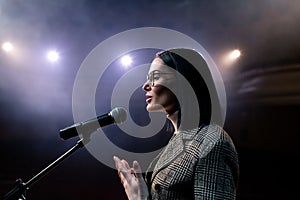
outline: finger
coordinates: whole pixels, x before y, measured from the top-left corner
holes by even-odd
[[[131,167],[130,172],[135,178],[137,177],[136,174],[135,170],[132,168]]]
[[[118,170],[118,174],[120,175],[120,171],[125,171],[125,166],[124,168],[123,164],[120,159],[116,156],[114,156],[115,165],[117,170]]]
[[[128,170],[126,166],[125,168],[125,163],[122,162],[119,158],[115,156],[114,158],[117,170],[120,172],[128,173]]]
[[[139,179],[142,178],[143,180],[142,172],[141,168],[138,162],[137,161],[133,161],[133,168],[138,179],[139,177]]]
[[[120,167],[120,171],[119,169],[118,174],[120,178],[121,182],[123,185],[124,187],[129,181],[130,183],[131,176],[130,171],[129,171],[126,169],[125,168],[122,164]]]
[[[127,161],[123,159],[121,162],[123,163],[123,165],[128,169],[126,170],[130,170],[130,167]]]
[[[119,176],[122,177],[123,177],[124,180],[123,181],[129,182],[132,177],[130,168],[128,162],[126,160],[122,160],[122,161],[116,157],[115,159],[117,167],[119,172]]]
[[[123,185],[125,185],[123,184],[127,181],[122,173],[119,173],[120,180]]]
[[[118,171],[119,169],[119,164],[117,164],[121,161],[120,160],[117,156],[113,156],[113,160],[115,161],[115,166]]]
[[[113,156],[113,160],[115,161],[120,160],[117,156]]]

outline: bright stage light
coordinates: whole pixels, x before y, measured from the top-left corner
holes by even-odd
[[[9,42],[5,42],[4,44],[3,42],[2,49],[7,52],[11,52],[13,49],[13,45]]]
[[[49,51],[47,55],[47,57],[50,62],[54,62],[58,61],[59,57],[59,55],[57,51]]]
[[[241,54],[240,50],[236,49],[237,50],[234,50],[230,53],[229,58],[232,60],[234,60],[240,57],[241,55]]]
[[[220,60],[221,61],[221,65],[222,65],[227,68],[227,67],[231,67],[237,65],[237,61],[238,61],[242,54],[240,50],[238,49],[234,49],[236,50],[232,50],[223,55]]]
[[[130,65],[132,62],[132,60],[130,56],[126,55],[127,56],[123,56],[121,59],[122,64],[126,67]]]

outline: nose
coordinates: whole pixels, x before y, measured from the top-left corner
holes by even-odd
[[[151,90],[151,88],[150,81],[147,80],[142,87],[145,92],[146,90],[146,92]]]

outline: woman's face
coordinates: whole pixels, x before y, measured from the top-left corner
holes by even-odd
[[[146,108],[148,112],[165,112],[168,114],[172,114],[177,111],[179,106],[178,101],[176,97],[173,92],[170,91],[174,89],[176,85],[176,74],[175,70],[165,65],[163,61],[159,58],[155,58],[151,64],[147,78],[148,79],[143,86],[143,88],[146,92],[146,100],[147,106]]]

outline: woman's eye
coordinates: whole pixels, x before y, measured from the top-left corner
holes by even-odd
[[[160,76],[158,75],[160,74],[154,74],[153,77],[154,80],[158,80]]]

